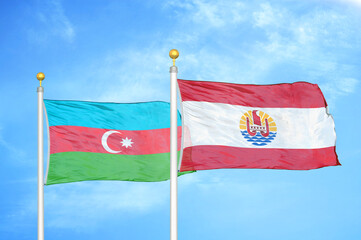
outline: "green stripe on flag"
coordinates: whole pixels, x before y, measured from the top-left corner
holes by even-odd
[[[170,153],[165,153],[146,155],[125,155],[102,153],[78,152],[63,152],[50,155],[50,164],[47,178],[46,185],[92,180],[113,180],[132,181],[147,182],[164,181],[170,179]],[[178,176],[186,174],[192,172],[183,172],[178,174]],[[179,158],[180,152],[178,152],[178,160]]]

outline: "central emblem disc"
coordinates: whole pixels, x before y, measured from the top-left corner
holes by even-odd
[[[250,110],[243,115],[240,120],[240,124],[239,126],[241,130],[242,135],[246,140],[254,145],[259,146],[264,146],[273,141],[277,134],[277,129],[276,124],[273,118],[266,113],[262,111],[256,110]]]

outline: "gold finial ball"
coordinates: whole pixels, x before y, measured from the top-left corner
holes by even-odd
[[[178,50],[174,49],[173,49],[171,50],[170,50],[169,54],[170,58],[174,59],[178,58],[179,54]]]
[[[41,72],[39,72],[36,76],[39,81],[41,81],[45,79],[45,74]]]

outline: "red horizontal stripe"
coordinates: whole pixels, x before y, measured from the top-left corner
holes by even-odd
[[[261,148],[257,149],[253,148],[242,148],[223,146],[216,146],[204,145],[202,146],[196,146],[185,148],[183,152],[183,156],[180,171],[202,170],[228,168],[247,168],[270,169],[306,170],[319,168],[327,166],[333,166],[340,165],[337,155],[335,151],[335,147],[331,147],[318,149],[273,149]]]
[[[318,108],[328,106],[321,91],[317,84],[313,84],[305,82],[298,82],[291,84],[259,85],[239,84],[215,82],[180,80],[179,78],[178,83],[181,95],[182,101],[199,101],[221,103],[253,107],[274,108]]]
[[[170,131],[169,127],[164,129],[159,129],[138,131],[118,130],[121,134],[115,133],[110,135],[107,142],[110,149],[121,152],[116,154],[133,155],[141,155],[163,153],[170,152]],[[103,129],[74,126],[52,126],[49,128],[50,140],[50,153],[71,152],[82,152],[109,153],[102,145],[102,135],[111,129]],[[131,139],[133,143],[131,147],[126,148],[121,142],[125,138]],[[179,125],[178,130],[178,150],[180,150],[181,136],[181,128]]]

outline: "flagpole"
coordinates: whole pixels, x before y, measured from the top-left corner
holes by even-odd
[[[44,240],[44,194],[43,171],[44,155],[43,151],[44,147],[43,140],[43,96],[44,90],[41,85],[43,80],[44,80],[45,76],[42,72],[39,72],[36,77],[40,81],[40,85],[37,89],[38,101],[38,240]]]
[[[170,73],[171,89],[170,93],[171,97],[171,111],[170,115],[171,121],[170,147],[170,240],[177,240],[178,235],[177,228],[177,177],[178,173],[177,154],[177,75],[178,69],[175,65],[175,59],[179,56],[179,52],[175,49],[169,51],[169,55],[173,60],[173,66],[170,67]]]

